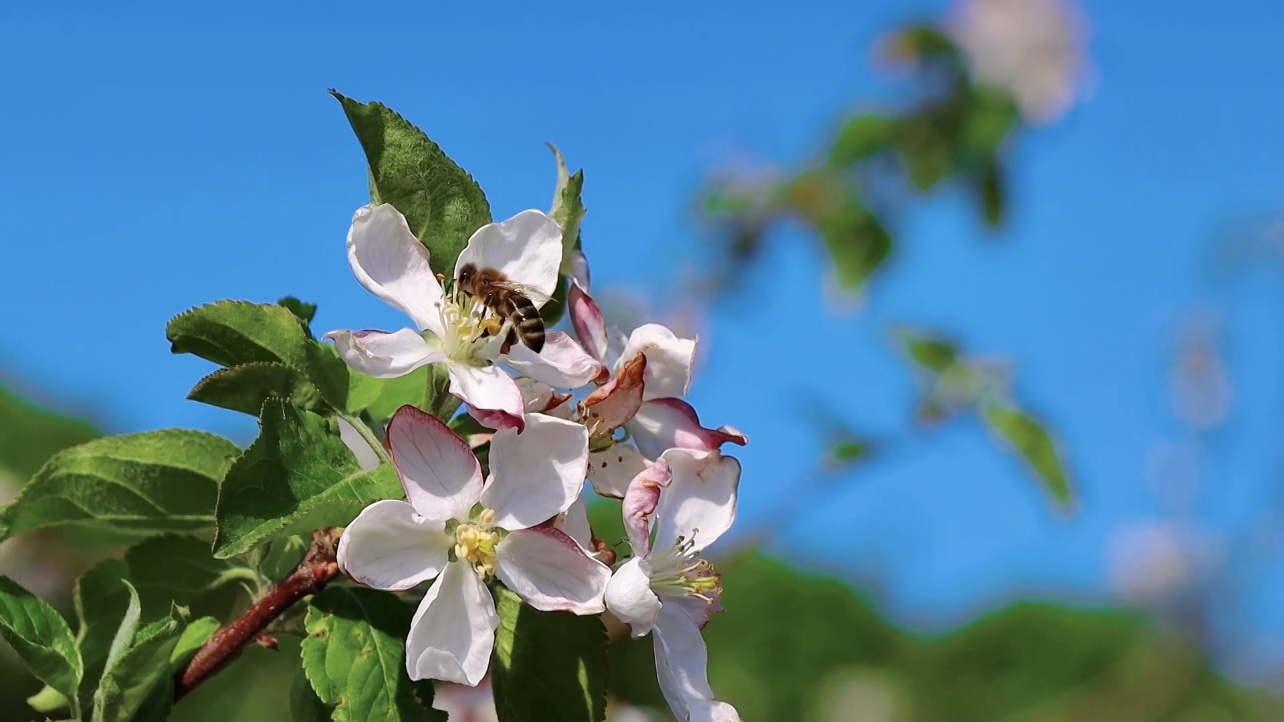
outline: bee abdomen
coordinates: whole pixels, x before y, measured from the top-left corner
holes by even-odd
[[[538,310],[531,300],[518,294],[513,294],[508,297],[510,316],[513,322],[514,333],[521,339],[522,343],[537,353],[542,350],[545,338],[545,327]]]

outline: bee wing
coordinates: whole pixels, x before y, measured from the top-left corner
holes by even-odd
[[[552,299],[550,295],[532,286],[508,280],[492,281],[490,285],[523,295],[539,306]]]

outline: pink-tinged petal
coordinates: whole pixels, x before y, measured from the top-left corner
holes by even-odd
[[[546,413],[563,404],[571,398],[571,394],[561,393],[551,386],[526,377],[519,377],[514,380],[522,394],[525,413]]]
[[[632,331],[621,355],[621,360],[626,360],[639,353],[645,353],[648,359],[646,378],[646,400],[685,395],[690,382],[696,341],[691,339],[680,339],[666,327],[656,324],[645,324]]]
[[[411,680],[435,679],[476,686],[487,672],[489,659],[494,643],[494,632],[498,625],[498,618],[490,592],[478,577],[465,563],[453,562],[448,564],[441,574],[428,590],[415,613],[406,642],[406,665]]]
[[[661,459],[667,462],[672,472],[672,480],[662,495],[656,514],[656,545],[663,547],[673,544],[679,536],[692,541],[694,551],[701,551],[719,538],[733,524],[736,514],[738,485],[741,473],[740,463],[734,457],[722,456],[718,451],[697,451],[681,449],[670,449],[662,454]]]
[[[324,338],[333,341],[340,357],[352,368],[363,374],[376,378],[390,378],[402,376],[420,367],[445,360],[444,354],[433,348],[414,330],[404,329],[392,333],[371,330],[357,331],[335,331],[325,334]]]
[[[531,298],[537,305],[541,305],[555,292],[562,255],[562,236],[560,228],[552,218],[537,210],[526,210],[503,222],[487,224],[475,231],[458,258],[455,270],[455,278],[459,277],[459,269],[468,264],[501,272],[512,282],[532,287],[541,293],[543,298]]]
[[[368,471],[378,467],[381,462],[377,454],[363,436],[346,420],[342,418],[337,418],[341,441],[351,450],[356,458],[361,469]]]
[[[437,305],[442,299],[443,291],[429,264],[429,253],[426,247],[415,238],[402,214],[389,204],[365,206],[354,214],[347,240],[349,262],[358,281],[373,294],[408,315],[415,323],[418,330],[430,330],[439,336],[443,334]]]
[[[519,344],[512,347],[502,361],[520,374],[536,381],[556,387],[572,389],[581,387],[605,374],[605,368],[568,335],[562,332],[554,332],[546,335],[544,348],[537,354],[526,346]]]
[[[659,501],[662,489],[668,486],[672,479],[672,474],[666,462],[662,458],[641,472],[630,482],[622,504],[623,521],[629,542],[635,556],[647,556],[650,551],[650,537],[654,513]]]
[[[569,316],[577,337],[587,353],[602,362],[607,361],[608,341],[605,318],[597,304],[578,283],[572,283],[569,288],[567,300]]]
[[[568,276],[586,292],[590,289],[591,281],[591,273],[587,257],[582,251],[574,250],[563,261],[562,273]]]
[[[675,398],[664,398],[645,401],[626,427],[645,457],[654,458],[669,448],[683,448],[697,450],[718,450],[725,442],[744,446],[748,439],[734,427],[726,426],[715,429],[707,429],[702,426],[694,408],[688,402]]]
[[[619,499],[624,497],[629,484],[635,476],[646,468],[648,464],[636,448],[627,444],[615,444],[608,449],[590,454],[587,477],[596,492],[603,496]]]
[[[344,530],[337,549],[337,558],[340,568],[359,583],[381,590],[405,590],[438,575],[447,562],[449,549],[454,543],[444,532],[444,521],[428,519],[420,514],[407,502],[396,500],[382,500],[369,505]]]
[[[623,564],[612,576],[607,585],[604,599],[607,609],[622,622],[629,626],[632,637],[637,638],[645,635],[651,631],[662,607],[660,599],[650,588],[649,565],[643,557],[637,555]]]
[[[567,510],[558,516],[554,523],[554,527],[562,530],[586,551],[593,553],[594,547],[591,529],[587,515],[587,508],[583,496],[579,495]]]
[[[432,705],[433,709],[446,712],[448,722],[498,722],[499,718],[496,711],[492,687],[489,676],[475,687],[453,683],[439,682],[435,685]]]
[[[524,428],[524,417],[516,417],[506,412],[481,409],[466,404],[465,407],[470,416],[487,428],[499,430],[508,429],[519,430]]]
[[[511,531],[528,528],[552,518],[566,510],[579,495],[584,483],[588,454],[588,433],[585,427],[576,423],[540,414],[531,414],[526,417],[526,429],[520,433],[508,429],[497,431],[493,438],[489,457],[491,474],[482,493],[482,504],[496,513],[495,526]]]
[[[556,528],[540,527],[510,533],[496,547],[496,576],[527,603],[542,611],[569,611],[578,615],[596,614],[605,610],[603,595],[611,574],[610,569],[592,557],[571,537]]]
[[[671,608],[667,600],[655,624],[653,637],[658,683],[676,719],[692,722],[740,722],[740,717],[733,706],[715,699],[707,678],[707,648],[698,628],[682,610]]]
[[[388,425],[387,442],[393,462],[397,469],[408,500],[421,515],[434,520],[467,520],[473,506],[480,499],[483,486],[480,466],[468,444],[437,418],[412,406],[403,406],[393,416]]]
[[[625,425],[637,412],[642,405],[644,392],[643,381],[646,364],[646,355],[638,354],[631,359],[605,384],[594,391],[581,402],[585,424],[595,433],[603,433]]]
[[[520,391],[511,377],[494,365],[482,368],[453,364],[448,365],[450,392],[481,412],[501,413],[507,415],[508,419],[501,421],[489,416],[487,420],[477,419],[483,423],[494,428],[513,428],[520,429],[524,427],[523,416],[524,405]]]
[[[722,611],[720,604],[720,594],[709,600],[694,596],[669,596],[664,599],[664,605],[668,607],[672,606],[685,612],[699,628],[703,629],[707,624],[712,614]],[[717,576],[721,578],[720,572]]]

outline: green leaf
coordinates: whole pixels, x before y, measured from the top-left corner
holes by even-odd
[[[49,686],[45,686],[38,692],[24,700],[33,710],[47,715],[56,711],[69,709],[69,701],[66,696]]]
[[[94,690],[102,674],[112,643],[131,602],[130,588],[122,582],[128,578],[128,567],[123,560],[111,559],[100,563],[82,575],[76,582],[74,592],[74,605],[79,626],[76,640],[83,660],[84,674],[80,695],[83,707],[91,707]]]
[[[542,612],[523,604],[516,594],[496,583],[494,587],[499,621],[491,668],[496,709],[500,722],[515,722],[534,719],[552,722],[599,722],[605,719],[607,680],[607,636],[600,616],[577,616],[568,612]]]
[[[566,270],[568,260],[574,252],[581,249],[580,227],[586,211],[582,203],[583,169],[578,170],[573,175],[569,173],[563,157],[555,145],[549,142],[548,146],[555,156],[557,167],[557,180],[550,215],[562,229],[563,241],[563,257],[562,270]]]
[[[203,595],[230,581],[252,579],[253,572],[246,567],[235,565],[228,561],[211,558],[209,542],[189,536],[168,535],[149,539],[129,549],[125,556],[131,582],[141,597],[144,619],[150,619],[167,613],[173,603],[189,608]]]
[[[989,429],[1013,448],[1023,458],[1042,481],[1058,503],[1065,505],[1072,501],[1073,492],[1055,443],[1048,433],[1039,422],[1018,409],[989,402],[982,409],[983,418]]]
[[[355,414],[364,411],[376,422],[386,422],[402,405],[411,405],[421,409],[426,409],[429,395],[429,376],[432,367],[422,367],[403,376],[386,379],[376,379],[353,371],[350,378],[349,405],[348,411]]]
[[[310,379],[334,408],[345,408],[348,385],[348,368],[331,348],[314,340],[296,315],[285,306],[228,300],[198,307],[172,318],[167,327],[167,338],[171,341],[173,353],[190,353],[226,367],[255,363],[279,363],[297,370]]]
[[[269,398],[264,404],[260,420],[261,434],[227,473],[220,490],[216,512],[217,524],[213,555],[221,559],[244,552],[273,537],[308,532],[313,529],[347,524],[368,504],[378,499],[397,498],[403,494],[394,469],[386,464],[370,472],[361,471],[354,456],[323,417],[295,407],[281,399]]]
[[[290,310],[302,323],[306,329],[310,331],[310,325],[314,318],[317,310],[317,305],[315,304],[304,302],[297,298],[292,296],[286,296],[279,300],[277,304]]]
[[[284,364],[275,362],[258,362],[221,369],[202,379],[188,395],[188,399],[254,416],[258,415],[264,400],[270,396],[290,399],[296,406],[311,410],[324,409],[324,402],[319,390],[302,372]]]
[[[376,204],[389,203],[405,216],[410,229],[429,249],[431,270],[449,277],[453,276],[455,262],[473,232],[491,221],[490,208],[483,192],[474,179],[455,163],[421,131],[392,110],[378,102],[363,104],[330,90],[331,94],[339,101],[364,151],[368,163],[371,201]]]
[[[25,401],[7,389],[0,387],[0,429],[5,430],[0,436],[0,472],[19,480],[29,479],[55,453],[65,448],[86,442],[99,436],[99,431],[86,421],[54,413]]]
[[[221,626],[219,620],[213,617],[202,617],[191,622],[184,628],[170,655],[170,666],[175,669],[180,669],[186,665],[200,648],[206,643]]]
[[[954,364],[958,358],[958,352],[954,345],[944,340],[903,330],[898,335],[900,342],[912,360],[922,367],[935,373],[940,373]]]
[[[61,452],[48,461],[8,506],[0,510],[0,541],[27,532],[54,525],[76,524],[144,533],[193,530],[210,526],[218,485],[238,451],[230,441],[214,435],[188,430],[166,430],[123,436],[101,438]]]
[[[997,162],[983,164],[977,181],[980,203],[984,218],[988,226],[996,228],[1002,225],[1005,215],[1004,189],[1000,167]]]
[[[540,314],[546,326],[551,327],[561,319],[566,309],[570,281],[567,275],[559,275],[557,285],[552,296],[540,310]]]
[[[0,634],[32,673],[36,677],[72,702],[74,716],[79,717],[79,706],[76,697],[83,670],[82,659],[68,624],[51,606],[7,577],[0,576]]]
[[[892,247],[892,239],[880,221],[865,208],[853,203],[846,206],[837,212],[826,216],[818,222],[817,227],[826,245],[834,265],[835,277],[841,287],[850,292],[858,291],[871,273],[881,266],[890,254]]]
[[[94,695],[93,722],[130,722],[145,704],[149,705],[149,718],[163,717],[163,710],[155,710],[156,700],[152,693],[159,682],[163,687],[165,696],[172,699],[172,671],[170,659],[187,622],[185,611],[172,607],[169,616],[139,627],[141,608],[137,593],[128,582],[123,582],[130,591],[130,603],[113,642],[99,687]]]
[[[303,669],[321,703],[334,707],[334,722],[413,721],[445,721],[446,713],[431,709],[432,684],[413,684],[406,674],[404,639],[409,629],[412,610],[394,595],[365,588],[331,586],[313,599],[305,618],[305,628],[309,636],[300,644]]]
[[[866,114],[852,117],[845,122],[839,132],[830,151],[829,162],[831,166],[838,168],[845,167],[857,161],[866,159],[880,151],[886,149],[895,137],[896,120],[890,117],[874,114]]]

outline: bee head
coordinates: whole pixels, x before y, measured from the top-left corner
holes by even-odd
[[[459,271],[457,279],[459,285],[465,288],[470,286],[476,271],[476,267],[471,263],[469,264],[465,264]]]

